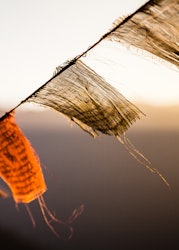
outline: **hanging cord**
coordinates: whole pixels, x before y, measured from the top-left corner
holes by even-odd
[[[111,33],[116,31],[119,27],[123,25],[134,16],[137,12],[142,11],[146,4],[147,4],[151,1],[149,1],[143,5],[134,12],[126,17],[119,20],[117,22],[113,28],[112,28],[106,33],[96,42],[94,44],[87,48],[87,50],[78,55],[71,60],[66,63],[65,66],[61,67],[61,69],[53,76],[50,79],[37,89],[31,94],[23,100],[17,105],[9,111],[4,114],[4,115],[0,117],[0,121],[2,120],[8,115],[16,109],[23,104],[30,98],[33,96],[39,91],[47,84],[52,80],[70,67],[75,64],[77,60],[84,56],[91,50],[95,47],[110,35]]]

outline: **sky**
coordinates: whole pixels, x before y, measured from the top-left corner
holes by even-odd
[[[50,79],[56,67],[86,50],[91,45],[97,41],[101,36],[109,30],[115,20],[134,11],[147,1],[141,0],[117,0],[93,0],[89,1],[85,0],[34,0],[30,1],[24,0],[0,0],[0,30],[1,34],[0,45],[0,109],[5,107],[10,109],[18,104],[48,80]],[[127,98],[132,101],[141,102],[154,105],[174,105],[179,104],[179,74],[175,69],[156,59],[152,59],[137,51],[109,42],[104,42],[102,46],[93,50],[89,53],[87,58],[84,58],[90,66],[107,79]]]

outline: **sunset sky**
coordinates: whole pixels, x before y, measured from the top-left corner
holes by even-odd
[[[72,1],[68,0],[36,0],[31,1],[17,0],[7,0],[5,1],[0,1],[0,29],[1,33],[0,50],[1,57],[0,62],[1,71],[0,78],[0,108],[8,107],[12,108],[24,99],[36,89],[50,79],[56,67],[65,61],[74,57],[84,51],[110,29],[114,21],[118,18],[134,11],[146,1],[140,0],[130,1],[132,0],[112,0],[108,1],[96,0],[89,1],[81,0]],[[179,75],[176,69],[157,60],[132,50],[118,45],[105,42],[103,46],[89,53],[89,59],[87,63],[104,76],[117,87],[119,91],[132,101],[145,102],[149,104],[162,105],[172,105],[179,104]]]

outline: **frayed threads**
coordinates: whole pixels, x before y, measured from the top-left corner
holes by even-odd
[[[131,141],[127,138],[125,133],[122,134],[124,135],[119,136],[119,135],[115,137],[122,143],[133,158],[139,162],[142,165],[146,168],[153,173],[157,174],[168,188],[171,189],[170,185],[166,179],[156,168],[152,167],[152,165],[150,161],[133,145]]]
[[[84,206],[83,204],[73,211],[70,217],[65,221],[63,221],[59,219],[53,214],[51,212],[48,208],[42,195],[37,198],[42,213],[43,219],[44,217],[45,222],[50,229],[56,237],[57,236],[59,239],[64,240],[69,240],[72,238],[74,231],[74,230],[71,224],[82,214],[84,210]],[[62,236],[58,231],[60,230],[54,229],[59,225],[63,226],[67,228],[68,232],[66,236]],[[28,204],[25,204],[26,209],[31,220],[33,227],[36,225],[35,220],[29,207]]]

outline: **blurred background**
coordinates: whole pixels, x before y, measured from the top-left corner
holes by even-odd
[[[50,230],[44,221],[37,200],[28,205],[37,223],[34,229],[24,204],[16,205],[7,186],[1,183],[10,196],[5,199],[1,198],[1,212],[0,216],[1,242],[11,246],[17,245],[20,249],[24,249],[24,245],[28,249],[152,249],[176,249],[179,244],[179,166],[178,144],[179,140],[179,111],[178,107],[163,108],[138,105],[145,112],[146,117],[141,119],[129,129],[127,136],[138,149],[151,161],[153,166],[160,171],[170,184],[170,191],[158,176],[152,173],[136,161],[114,137],[101,135],[94,139],[75,125],[71,125],[65,118],[54,111],[47,110],[37,111],[25,111],[19,110],[16,114],[16,121],[39,155],[48,189],[44,196],[48,208],[59,218],[64,220],[69,217],[73,210],[84,203],[85,209],[82,215],[73,223],[74,229],[74,234],[71,240],[67,241],[59,240]],[[60,226],[56,228],[60,233],[65,234],[67,230]]]
[[[179,156],[178,152],[179,136],[179,95],[178,72],[175,68],[155,58],[149,57],[130,49],[106,42],[100,47],[89,53],[88,57],[83,60],[112,84],[127,98],[136,105],[146,114],[128,130],[127,136],[132,142],[151,162],[154,167],[160,171],[170,184],[171,190],[167,188],[160,178],[139,164],[114,137],[102,135],[94,139],[74,124],[70,123],[66,118],[54,111],[29,104],[20,106],[17,110],[15,115],[17,123],[40,157],[42,167],[48,189],[44,196],[48,208],[59,218],[63,220],[69,217],[73,210],[84,203],[85,209],[82,215],[73,223],[75,233],[70,241],[61,241],[50,231],[43,218],[37,200],[28,205],[36,221],[34,228],[24,204],[16,205],[7,186],[1,181],[1,186],[9,195],[7,199],[1,198],[0,229],[0,237],[1,243],[8,247],[17,247],[21,249],[60,249],[64,250],[71,249],[102,250],[135,249],[179,249]],[[27,2],[20,0],[0,1],[1,56],[0,93],[0,114],[4,113],[15,106],[50,78],[58,65],[82,52],[108,30],[115,19],[135,9],[145,1],[125,1],[66,1],[35,1]],[[57,225],[57,231],[66,234],[66,229]]]

